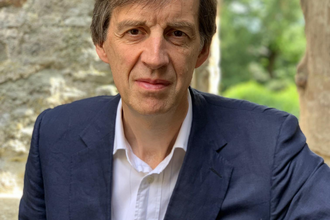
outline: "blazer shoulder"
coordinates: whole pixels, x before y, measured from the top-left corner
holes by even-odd
[[[40,122],[40,135],[50,140],[58,138],[64,135],[64,134],[69,135],[68,134],[76,136],[80,133],[91,123],[97,118],[101,118],[108,123],[115,123],[111,121],[109,116],[116,113],[117,107],[120,97],[119,95],[115,96],[104,96],[94,97],[76,101],[71,103],[58,106],[52,109],[48,109],[41,113],[38,119]]]
[[[291,114],[274,108],[254,103],[244,100],[234,99],[228,98],[221,96],[197,91],[197,95],[203,98],[206,102],[211,110],[215,112],[219,112],[219,113],[224,111],[228,112],[232,112],[234,114],[238,114],[242,116],[246,115],[250,117],[254,115],[258,117],[268,117],[283,118],[284,121],[288,116],[292,116]]]
[[[47,109],[46,113],[44,114],[43,115],[43,120],[47,121],[52,120],[59,117],[64,118],[68,117],[73,118],[71,117],[87,116],[87,118],[93,117],[93,116],[105,106],[112,107],[116,108],[120,98],[118,94],[117,96],[103,96],[93,97],[75,101],[71,103],[61,105],[57,106],[54,108]]]

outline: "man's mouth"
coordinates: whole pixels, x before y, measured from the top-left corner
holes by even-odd
[[[160,90],[165,88],[169,86],[170,84],[170,82],[166,80],[158,79],[155,80],[151,79],[139,79],[135,81],[139,84],[138,85],[147,90]]]

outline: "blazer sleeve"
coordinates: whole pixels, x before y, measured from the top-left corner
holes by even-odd
[[[293,116],[289,115],[282,124],[277,140],[276,149],[274,153],[274,162],[272,171],[271,186],[271,219],[276,219],[293,220],[297,219],[302,220],[321,220],[330,219],[330,169],[324,162],[322,158],[313,153],[307,146],[305,137],[300,130],[297,119]]]
[[[37,120],[36,120],[32,137],[30,149],[27,161],[24,180],[24,184],[23,195],[20,202],[19,209],[19,220],[46,220],[46,211],[44,193],[43,181],[41,165],[40,161],[39,146],[39,135],[41,128],[41,123],[43,118],[48,109],[38,116]]]

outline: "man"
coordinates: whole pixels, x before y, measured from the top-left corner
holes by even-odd
[[[26,168],[24,192],[20,205],[19,219],[75,220],[160,219],[172,220],[251,219],[330,219],[330,171],[321,158],[310,151],[298,126],[297,119],[286,113],[243,101],[231,100],[199,92],[189,88],[194,68],[198,67],[207,59],[212,36],[215,31],[216,1],[212,0],[96,0],[92,28],[92,33],[97,53],[102,60],[110,65],[120,96],[91,98],[45,111],[37,118]]]

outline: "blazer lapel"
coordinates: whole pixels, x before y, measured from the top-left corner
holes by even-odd
[[[216,219],[220,211],[222,203],[225,197],[233,169],[221,156],[219,152],[227,143],[218,130],[218,126],[207,112],[207,103],[201,95],[195,94],[192,90],[193,106],[193,121],[186,155],[174,190],[165,216],[165,220],[183,220],[181,219],[199,220]]]
[[[112,158],[114,139],[116,112],[118,103],[120,98],[121,97],[117,96],[102,108],[93,121],[80,135],[83,142],[87,147],[72,157],[71,165],[70,169],[71,173],[70,192],[70,219],[73,220],[90,219],[107,220],[111,220],[111,193],[112,171]]]

